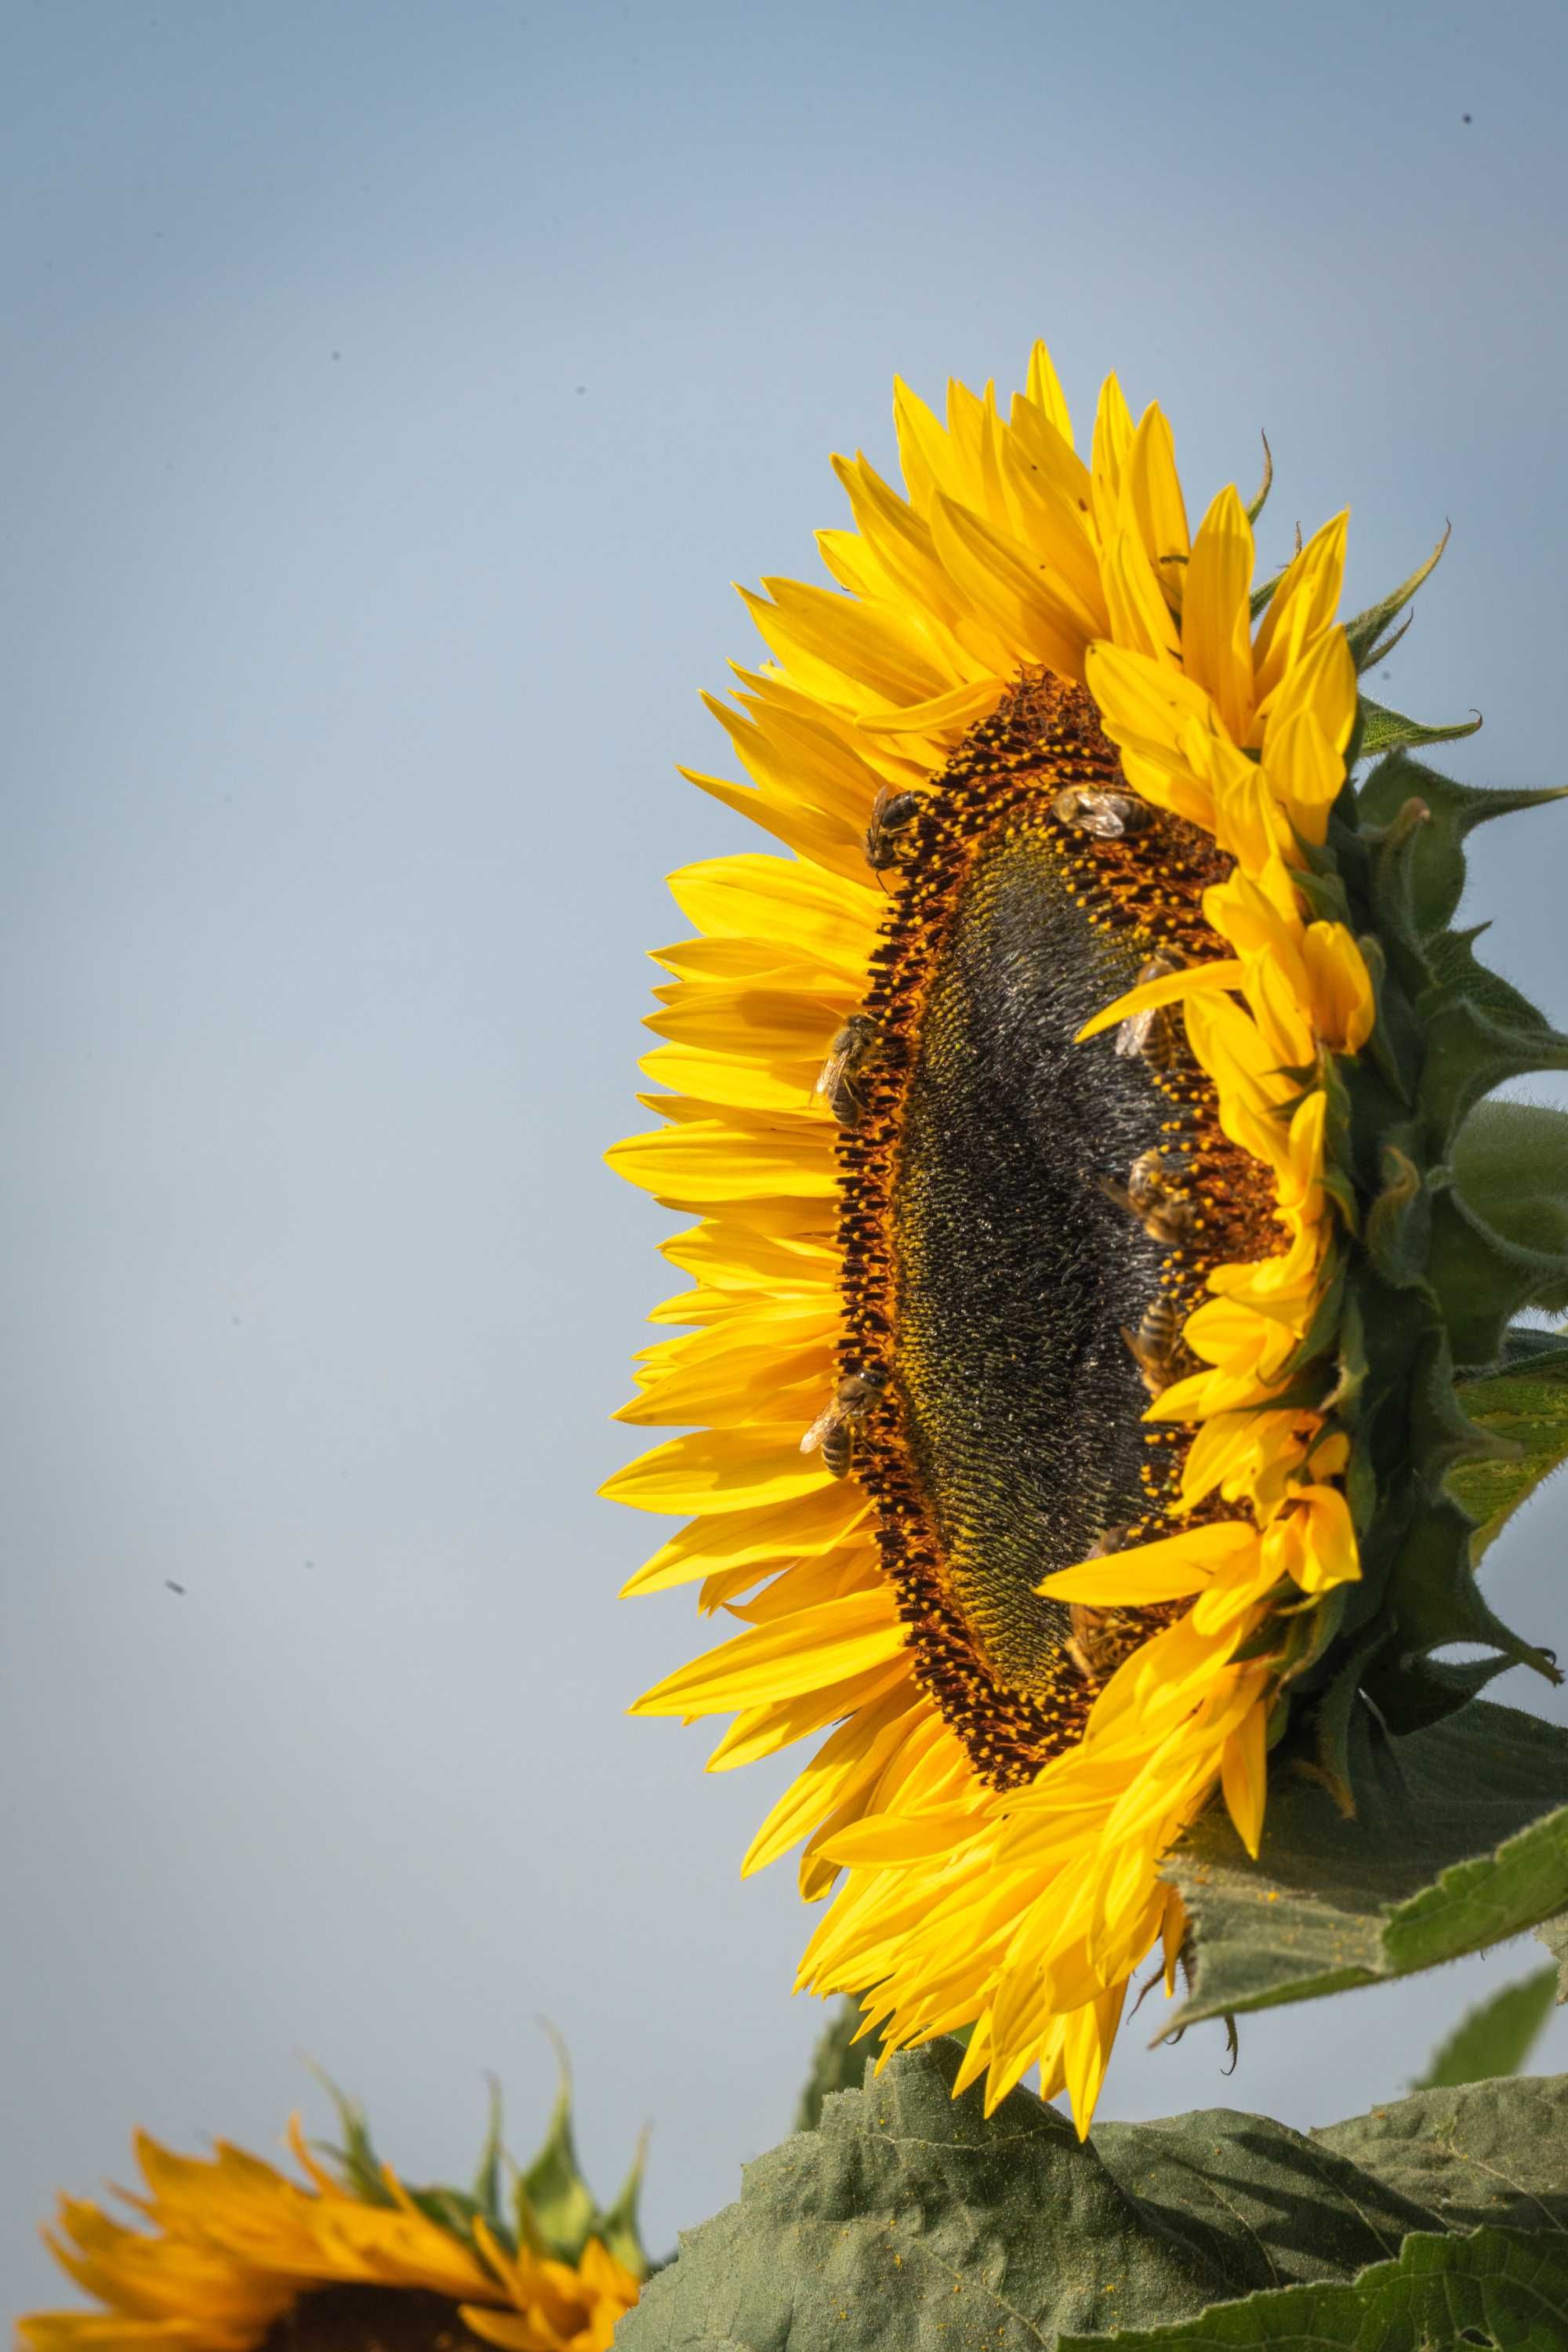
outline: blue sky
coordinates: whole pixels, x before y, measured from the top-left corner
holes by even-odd
[[[1169,410],[1193,506],[1277,455],[1264,554],[1351,503],[1352,604],[1403,577],[1451,518],[1455,538],[1385,692],[1423,714],[1487,718],[1450,764],[1479,781],[1555,782],[1566,483],[1562,451],[1564,41],[1548,6],[970,8],[439,5],[45,3],[0,27],[7,453],[1,585],[11,667],[4,880],[4,1431],[7,2094],[0,2276],[19,2308],[54,2292],[31,2231],[55,2189],[124,2175],[130,2126],[270,2146],[292,2105],[326,2127],[301,2049],[371,2102],[389,2154],[416,2177],[467,2166],[494,2067],[525,2144],[552,2074],[542,2013],[575,2049],[587,2154],[607,2182],[649,2118],[653,2237],[711,2210],[784,2125],[817,2014],[785,1993],[805,1923],[786,1870],[742,1887],[737,1860],[774,1786],[765,1770],[704,1780],[702,1736],[620,1714],[692,1641],[681,1600],[618,1603],[647,1526],[593,1499],[627,1437],[606,1422],[660,1278],[658,1213],[598,1164],[627,1125],[651,947],[679,931],[661,877],[745,831],[677,780],[675,763],[723,764],[696,694],[752,648],[730,582],[813,567],[812,529],[840,520],[827,454],[858,446],[891,467],[890,378],[1015,382],[1042,332],[1085,422],[1105,371]],[[1318,2122],[1397,2090],[1447,2017],[1528,1959],[1504,1955],[1396,1990],[1252,2021],[1227,2084],[1217,2035],[1118,2057],[1108,2109],[1135,2115],[1225,2100]],[[1562,1012],[1563,817],[1542,813],[1478,843],[1473,900],[1510,976]],[[1551,1641],[1564,1511],[1544,1497],[1491,1575],[1503,1612]]]

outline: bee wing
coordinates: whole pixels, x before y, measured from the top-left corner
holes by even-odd
[[[814,1091],[816,1096],[830,1099],[837,1091],[847,1070],[848,1053],[841,1048],[829,1055],[816,1081]]]
[[[1152,1009],[1141,1012],[1126,1018],[1119,1025],[1115,1034],[1114,1049],[1117,1057],[1134,1058],[1141,1054],[1152,1028],[1154,1014]]]
[[[802,1437],[799,1450],[804,1455],[817,1450],[839,1417],[839,1408],[834,1401],[816,1419]]]

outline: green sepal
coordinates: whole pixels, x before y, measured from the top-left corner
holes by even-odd
[[[1414,1102],[1413,1073],[1418,1065],[1418,1039],[1414,1024],[1405,1019],[1403,998],[1392,995],[1387,985],[1387,964],[1381,940],[1364,933],[1356,942],[1373,988],[1374,1010],[1373,1027],[1362,1051],[1369,1055],[1380,1076],[1402,1107],[1408,1109]]]
[[[1354,1819],[1357,1809],[1353,1749],[1355,1729],[1363,1713],[1362,1688],[1373,1663],[1387,1640],[1386,1631],[1379,1625],[1363,1633],[1355,1646],[1339,1652],[1337,1667],[1314,1708],[1312,1719],[1313,1747],[1311,1756],[1297,1758],[1298,1769],[1320,1782],[1342,1819]]]
[[[1471,1693],[1470,1668],[1436,1670],[1426,1664],[1429,1653],[1455,1643],[1476,1643],[1500,1654],[1500,1662],[1526,1664],[1554,1685],[1563,1680],[1551,1652],[1531,1644],[1510,1630],[1488,1605],[1474,1575],[1469,1551],[1474,1524],[1450,1494],[1421,1498],[1411,1514],[1384,1591],[1383,1609],[1391,1637],[1363,1685],[1392,1729],[1417,1728],[1448,1709],[1440,1703],[1447,1692],[1450,1706],[1461,1705]],[[1501,1668],[1482,1661],[1487,1675]]]
[[[1322,860],[1323,854],[1297,835],[1297,845],[1306,862],[1292,870],[1292,881],[1309,906],[1314,919],[1350,925],[1351,918],[1349,899],[1336,866],[1327,860],[1316,866],[1310,860]]]
[[[1413,625],[1415,614],[1412,611],[1407,613],[1402,621],[1368,651],[1361,666],[1363,671],[1378,666],[1389,657]]]
[[[1452,2088],[1481,2081],[1515,2075],[1522,2069],[1550,2014],[1556,1990],[1557,1969],[1549,1966],[1504,1988],[1470,2009],[1436,2051],[1421,2078],[1410,2087],[1418,2092]]]
[[[558,2073],[557,2090],[544,2139],[528,2168],[515,2170],[514,2198],[519,2234],[535,2252],[566,2261],[576,2261],[592,2232],[597,2211],[595,2201],[580,2170],[572,2122],[572,2087],[569,2060],[562,2040],[548,2027],[556,2052]]]
[[[1568,1310],[1568,1113],[1548,1106],[1494,1100],[1478,1105],[1457,1139],[1450,1160],[1458,1191],[1468,1208],[1491,1230],[1517,1247],[1558,1262],[1562,1273],[1554,1282],[1548,1277],[1531,1296],[1531,1304],[1551,1314]]]
[[[306,2064],[331,2098],[337,2112],[342,2145],[326,2142],[312,2143],[353,2193],[366,2204],[386,2206],[395,2202],[385,2180],[383,2164],[374,2147],[364,2107],[347,2095],[314,2062],[307,2059]]]
[[[1307,1330],[1279,1369],[1281,1377],[1288,1378],[1304,1370],[1334,1347],[1343,1311],[1345,1276],[1343,1265],[1331,1258],[1325,1263],[1326,1279]]]
[[[1516,1450],[1503,1435],[1472,1419],[1457,1390],[1451,1350],[1446,1330],[1438,1329],[1428,1338],[1415,1367],[1410,1391],[1410,1428],[1415,1475],[1429,1494],[1439,1492],[1457,1467],[1477,1461],[1513,1457]]]
[[[426,2219],[476,2253],[474,2221],[481,2218],[510,2252],[514,2246],[499,2202],[499,2180],[491,2174],[492,2150],[499,2159],[500,2097],[492,2080],[490,2118],[473,2192],[441,2184],[416,2186],[399,2180],[400,2189],[412,2205]],[[368,2205],[389,2210],[398,2202],[388,2184],[385,2168],[374,2145],[363,2107],[342,2092],[324,2072],[312,2064],[311,2069],[336,2105],[342,2144],[315,2144],[353,2197]]]
[[[1507,1327],[1521,1310],[1532,1306],[1555,1307],[1568,1302],[1562,1295],[1568,1266],[1563,1255],[1525,1248],[1481,1220],[1455,1188],[1447,1187],[1434,1192],[1428,1281],[1445,1318],[1457,1365],[1479,1372],[1497,1363]]]
[[[1366,831],[1363,835],[1372,850],[1370,879],[1373,902],[1379,919],[1380,932],[1404,943],[1417,943],[1424,927],[1419,915],[1416,879],[1422,835],[1434,821],[1426,801],[1413,792],[1384,824]]]
[[[599,2215],[594,2235],[599,2238],[615,2259],[636,2278],[647,2276],[652,2264],[641,2240],[638,2215],[649,2134],[645,2129],[638,2137],[633,2161],[611,2205]]]
[[[469,2194],[492,2228],[504,2227],[501,2189],[504,2159],[502,2097],[499,2079],[492,2074],[488,2079],[489,2099],[487,2127]]]
[[[1421,1171],[1397,1145],[1385,1143],[1381,1153],[1383,1185],[1365,1220],[1365,1244],[1368,1255],[1383,1277],[1396,1287],[1411,1287],[1425,1281],[1431,1231],[1431,1198],[1423,1182]]]
[[[1264,508],[1273,484],[1274,469],[1271,451],[1266,432],[1259,435],[1263,444],[1264,460],[1262,476],[1258,488],[1250,501],[1247,503],[1245,509],[1249,526],[1256,523]]]
[[[1388,648],[1383,642],[1391,625],[1405,609],[1441,559],[1452,531],[1448,524],[1429,557],[1396,589],[1351,619],[1345,625],[1346,641],[1359,673],[1383,656]]]
[[[1457,1664],[1426,1655],[1406,1655],[1395,1667],[1382,1672],[1382,1661],[1365,1678],[1363,1689],[1384,1714],[1390,1729],[1401,1736],[1429,1727],[1456,1714],[1476,1698],[1500,1675],[1517,1662],[1509,1656],[1494,1653],[1478,1659]]]
[[[575,2264],[591,2237],[597,2239],[637,2277],[646,2276],[650,2264],[637,2232],[637,2210],[646,2148],[640,2141],[633,2167],[610,2209],[600,2210],[578,2168],[572,2131],[569,2068],[558,2038],[559,2087],[544,2144],[525,2173],[504,2152],[500,2088],[491,2076],[487,2129],[470,2191],[446,2185],[400,2187],[417,2210],[478,2254],[474,2223],[481,2220],[510,2255],[522,2249]],[[385,2208],[396,2203],[371,2136],[363,2109],[318,2069],[312,2068],[336,2105],[342,2145],[323,2144],[321,2149],[347,2188],[363,2202]],[[510,2176],[510,2212],[502,2193],[503,2173]]]
[[[1425,724],[1363,695],[1359,698],[1355,758],[1368,758],[1407,748],[1419,748],[1462,739],[1477,732],[1483,722],[1479,712],[1463,721],[1442,724]]]
[[[557,2055],[558,2087],[544,2140],[526,2169],[511,2167],[514,2226],[518,2242],[542,2256],[577,2263],[590,2240],[598,2240],[637,2277],[647,2276],[650,2263],[637,2231],[637,2213],[646,2153],[646,2137],[640,2140],[629,2172],[610,2209],[600,2209],[582,2172],[575,2147],[572,2118],[572,2084],[568,2055],[561,2038],[547,2027]]]
[[[1429,1156],[1439,1160],[1451,1150],[1461,1123],[1478,1102],[1508,1080],[1532,1073],[1568,1070],[1568,1037],[1543,1027],[1532,1028],[1496,1020],[1470,998],[1446,992],[1422,1008],[1427,1046],[1417,1100],[1427,1129]]]
[[[1414,846],[1415,915],[1422,934],[1441,932],[1458,908],[1465,879],[1464,840],[1479,824],[1564,798],[1564,788],[1507,790],[1467,785],[1394,750],[1363,781],[1355,794],[1357,816],[1363,827],[1386,827],[1412,797],[1423,801],[1431,817]]]
[[[1492,927],[1487,922],[1464,930],[1447,930],[1432,935],[1423,942],[1423,954],[1434,1002],[1467,997],[1502,1027],[1529,1032],[1546,1032],[1550,1027],[1543,1015],[1513,984],[1480,962],[1474,953],[1474,942]]]

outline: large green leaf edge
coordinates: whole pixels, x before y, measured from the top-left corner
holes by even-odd
[[[1483,2230],[1469,2237],[1409,2236],[1395,2259],[1371,2267],[1349,2284],[1289,2287],[1212,2309],[1190,2321],[1120,2333],[1114,2340],[1123,2352],[1184,2352],[1184,2347],[1229,2347],[1229,2352],[1441,2352],[1469,2345],[1493,2347],[1493,2352],[1562,2352],[1568,2340],[1568,2237]],[[1104,2336],[1062,2336],[1058,2352],[1089,2352]]]
[[[1414,2095],[1321,2133],[1302,2135],[1264,2117],[1214,2109],[1148,2125],[1106,2125],[1082,2145],[1065,2116],[1020,2088],[986,2120],[977,2089],[952,2098],[961,2053],[943,2041],[896,2057],[862,2089],[826,2095],[817,2131],[797,2134],[746,2168],[741,2200],[681,2239],[678,2260],[656,2277],[616,2331],[616,2352],[1058,2352],[1104,2342],[1371,2345],[1394,2352],[1405,2311],[1418,2320],[1449,2285],[1465,2308],[1508,2315],[1510,2350],[1568,2338],[1517,2333],[1514,2315],[1562,2305],[1554,2264],[1568,2266],[1568,2077],[1500,2080]],[[1384,2333],[1302,2335],[1301,2312],[1322,2326],[1369,2314]],[[1241,2311],[1253,2335],[1204,2335]],[[1280,2310],[1296,2333],[1259,2333]]]
[[[1515,1515],[1568,1458],[1568,1351],[1558,1334],[1521,1331],[1514,1335],[1510,1360],[1500,1371],[1457,1384],[1458,1402],[1468,1420],[1511,1449],[1509,1453],[1461,1464],[1449,1472],[1447,1484],[1477,1527],[1471,1540],[1472,1559],[1478,1562]]]
[[[1459,1713],[1394,1739],[1363,1706],[1352,1729],[1356,1817],[1345,1819],[1322,1784],[1307,1772],[1285,1773],[1272,1791],[1258,1858],[1250,1861],[1223,1811],[1213,1808],[1165,1860],[1163,1874],[1180,1890],[1191,1924],[1189,1996],[1166,2030],[1397,1978],[1500,1943],[1568,1910],[1568,1730],[1514,1709],[1475,1699]]]

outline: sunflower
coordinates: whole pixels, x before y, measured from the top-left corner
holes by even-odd
[[[577,2169],[564,2078],[545,2146],[503,2201],[498,2113],[494,2115],[474,2190],[410,2189],[377,2158],[360,2110],[340,2097],[344,2147],[313,2153],[294,2116],[287,2134],[303,2181],[222,2140],[211,2157],[181,2157],[140,2133],[134,2141],[145,2190],[116,2192],[147,2227],[128,2225],[90,2202],[61,2198],[56,2229],[43,2233],[59,2263],[100,2309],[30,2314],[17,2322],[21,2352],[463,2352],[497,2345],[508,2352],[605,2352],[620,2315],[636,2303],[647,2265],[635,2227],[640,2160],[613,2209],[601,2214]]]
[[[1468,1523],[1441,1479],[1479,1440],[1453,1402],[1454,1366],[1496,1356],[1505,1317],[1548,1281],[1453,1188],[1450,1147],[1473,1102],[1500,1078],[1568,1052],[1447,926],[1469,825],[1543,795],[1466,793],[1407,758],[1434,736],[1359,695],[1429,563],[1372,613],[1339,621],[1347,517],[1337,515],[1257,584],[1253,502],[1224,488],[1192,532],[1166,418],[1104,385],[1087,464],[1043,346],[1007,413],[954,383],[944,425],[901,384],[894,402],[904,494],[859,457],[834,461],[855,526],[818,536],[834,589],[774,579],[745,601],[772,657],[712,709],[752,782],[689,779],[776,836],[791,856],[726,856],[677,874],[672,894],[699,936],[663,950],[646,1102],[664,1124],[612,1150],[611,1165],[695,1223],[662,1246],[692,1284],[653,1318],[683,1328],[646,1351],[624,1422],[689,1430],[617,1474],[604,1491],[640,1509],[692,1515],[626,1588],[646,1594],[690,1580],[745,1629],[644,1696],[645,1714],[735,1716],[710,1760],[724,1769],[827,1733],[751,1844],[748,1872],[804,1841],[802,1893],[833,1900],[804,1955],[802,1987],[858,1994],[887,2050],[968,2028],[962,2087],[983,2074],[993,2107],[1033,2065],[1087,2131],[1131,1977],[1159,1945],[1170,1990],[1186,1923],[1160,1862],[1203,1807],[1220,1801],[1256,1855],[1273,1750],[1283,1742],[1349,1806],[1346,1722],[1368,1693],[1394,1729],[1458,1702],[1432,1650],[1465,1638],[1552,1670],[1486,1611],[1468,1571]],[[1374,747],[1388,753],[1357,796],[1350,770]]]

